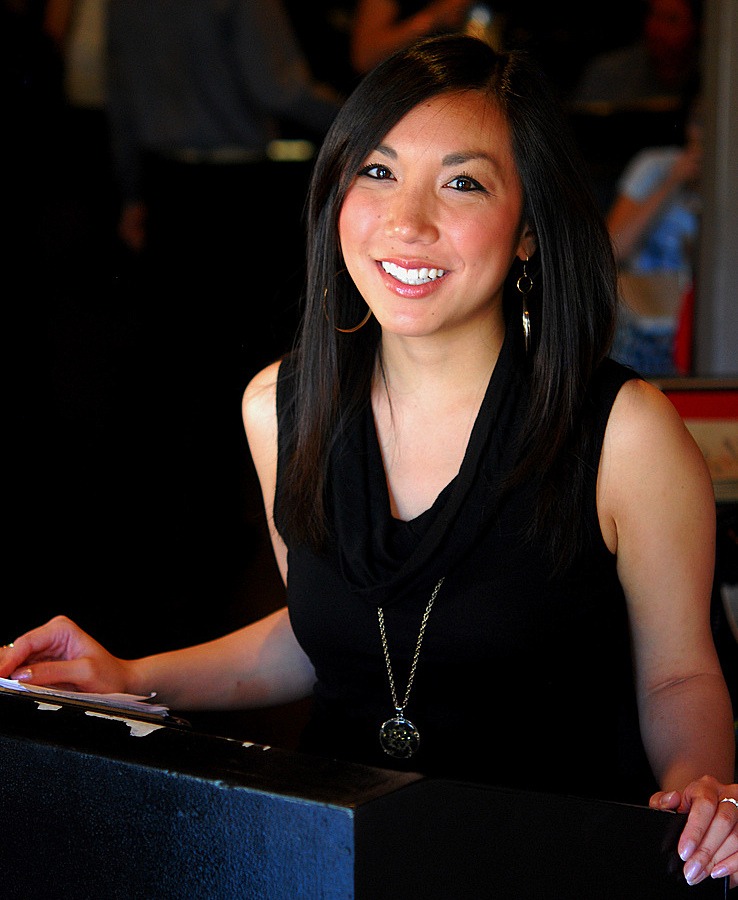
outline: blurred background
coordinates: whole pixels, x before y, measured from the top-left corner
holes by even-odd
[[[401,3],[389,0],[347,2],[162,0],[2,0],[0,27],[4,128],[6,378],[10,463],[6,469],[9,594],[0,618],[0,643],[64,611],[121,656],[135,656],[207,639],[253,620],[281,603],[284,594],[270,552],[260,496],[241,425],[240,396],[251,374],[289,348],[298,319],[304,260],[302,210],[313,157],[333,116],[361,75],[383,55],[423,32],[468,29],[501,47],[524,47],[537,57],[560,92],[612,231],[623,274],[623,313],[615,352],[675,395],[719,400],[717,412],[688,405],[684,416],[721,422],[717,454],[723,485],[717,506],[720,533],[715,622],[730,675],[736,678],[735,635],[721,599],[738,583],[735,465],[738,373],[738,179],[731,153],[738,138],[738,9],[732,0],[602,0],[593,14],[584,2]],[[300,705],[272,713],[197,715],[195,725],[289,746],[305,712]],[[635,233],[630,217],[639,212],[643,231]]]

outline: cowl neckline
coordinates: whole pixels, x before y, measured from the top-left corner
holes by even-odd
[[[442,576],[448,577],[462,561],[467,550],[495,517],[500,487],[514,466],[524,390],[522,379],[514,364],[514,344],[509,327],[478,412],[458,474],[440,493],[430,509],[407,523],[392,517],[386,477],[370,401],[360,415],[360,421],[348,426],[334,447],[330,463],[328,506],[342,576],[353,592],[376,606],[391,606],[409,595],[428,594]]]

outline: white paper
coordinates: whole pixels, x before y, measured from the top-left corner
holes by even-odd
[[[35,695],[42,695],[46,698],[51,697],[62,699],[69,699],[126,710],[135,711],[149,715],[167,715],[169,711],[166,706],[151,703],[150,700],[156,695],[152,693],[149,697],[122,693],[102,694],[60,690],[41,686],[6,678],[0,678],[0,687],[8,690]]]

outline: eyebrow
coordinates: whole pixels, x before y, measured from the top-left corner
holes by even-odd
[[[492,155],[486,152],[479,150],[470,150],[462,152],[460,151],[447,154],[443,157],[441,162],[443,167],[449,167],[463,164],[472,160],[480,159],[489,162],[495,169],[499,170],[499,161]],[[396,161],[397,158],[397,152],[389,146],[384,144],[377,145],[376,150]]]
[[[453,166],[463,164],[469,161],[479,159],[485,160],[496,168],[500,165],[495,157],[483,151],[475,151],[471,150],[466,152],[457,152],[449,154],[443,157],[442,162],[443,166]]]
[[[379,144],[376,149],[377,152],[380,152],[384,155],[396,160],[397,158],[397,153],[392,148],[387,145]]]

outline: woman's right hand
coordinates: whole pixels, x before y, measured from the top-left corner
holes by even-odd
[[[67,617],[61,615],[53,618],[45,624],[27,632],[5,647],[0,648],[0,676],[36,685],[65,690],[96,693],[127,693],[127,662],[114,656]]]

